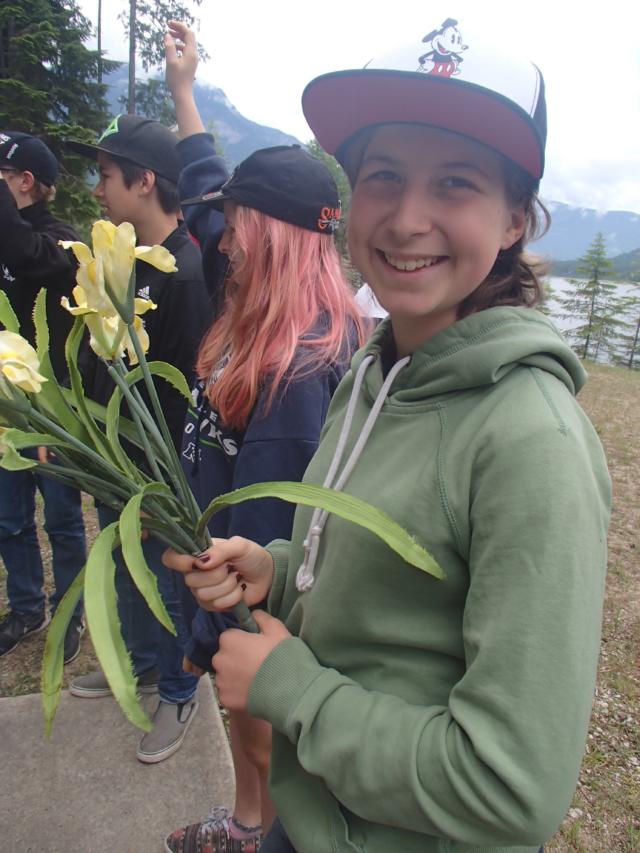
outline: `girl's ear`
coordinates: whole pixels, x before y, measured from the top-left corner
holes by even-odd
[[[512,247],[524,234],[526,227],[526,215],[523,207],[519,206],[510,210],[507,215],[507,225],[504,234],[503,240],[501,244],[501,249],[506,250]]]

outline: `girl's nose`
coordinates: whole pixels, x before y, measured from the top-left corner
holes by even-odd
[[[405,239],[417,235],[429,233],[434,226],[434,216],[435,212],[433,202],[421,189],[413,187],[406,187],[398,197],[397,202],[389,217],[388,224],[391,231],[398,239]]]

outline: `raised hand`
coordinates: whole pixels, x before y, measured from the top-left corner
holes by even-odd
[[[168,31],[165,35],[165,55],[166,59],[165,78],[174,102],[180,137],[184,138],[191,135],[204,132],[204,127],[194,101],[193,86],[198,60],[197,44],[194,32],[186,24],[171,19],[168,23]]]

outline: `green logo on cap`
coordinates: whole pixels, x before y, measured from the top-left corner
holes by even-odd
[[[98,141],[99,144],[107,137],[115,133],[119,133],[118,122],[120,115],[117,115],[112,121],[102,134]]]

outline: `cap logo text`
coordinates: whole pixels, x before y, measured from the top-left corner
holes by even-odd
[[[334,208],[324,207],[320,210],[320,215],[317,222],[318,229],[322,231],[327,231],[332,234],[337,228],[340,222],[341,216],[341,207]]]

